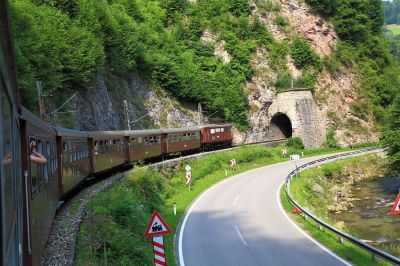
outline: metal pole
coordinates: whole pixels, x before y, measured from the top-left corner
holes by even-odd
[[[36,85],[38,98],[39,108],[39,112],[41,120],[44,121],[45,115],[45,110],[44,103],[42,95],[42,87],[41,82],[38,78],[36,81]]]
[[[131,130],[129,118],[128,107],[127,100],[123,100],[124,107],[126,115],[126,118],[128,130]]]

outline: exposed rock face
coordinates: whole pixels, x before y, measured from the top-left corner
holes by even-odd
[[[210,44],[214,46],[214,55],[219,58],[221,59],[224,64],[228,64],[231,60],[231,55],[226,51],[224,47],[225,45],[225,41],[221,40],[219,42],[217,34],[214,33],[207,29],[206,29],[201,37],[201,40],[205,43]]]
[[[72,100],[70,105],[72,110],[80,110],[75,114],[76,128],[83,130],[116,130],[127,129],[127,125],[126,114],[124,108],[123,101],[127,99],[128,105],[128,114],[132,129],[139,129],[159,127],[171,127],[192,126],[198,124],[198,117],[197,112],[192,111],[190,106],[184,107],[176,102],[164,92],[156,92],[134,72],[126,78],[118,78],[110,74],[102,73],[96,77],[91,87],[87,89],[86,93],[80,95]]]
[[[335,46],[338,40],[338,37],[333,28],[333,26],[318,15],[311,12],[309,6],[303,1],[291,1],[281,0],[281,13],[289,22],[294,31],[294,32],[308,40],[315,51],[320,55],[330,55],[333,47]]]

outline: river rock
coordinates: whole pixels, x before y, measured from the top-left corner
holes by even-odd
[[[340,221],[336,223],[335,222],[334,227],[340,230],[343,230],[345,226],[345,225],[344,221]]]
[[[324,194],[325,192],[324,190],[319,184],[315,183],[312,188],[312,191],[315,193],[320,194]]]

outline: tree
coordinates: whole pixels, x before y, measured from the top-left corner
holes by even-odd
[[[390,108],[390,117],[389,124],[385,131],[383,132],[382,137],[382,144],[386,151],[389,159],[390,164],[393,170],[400,173],[400,92],[397,96],[393,102]]]

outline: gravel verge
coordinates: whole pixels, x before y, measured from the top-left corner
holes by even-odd
[[[122,179],[128,172],[123,173],[118,173],[87,188],[81,191],[59,209],[56,214],[49,236],[40,265],[43,266],[52,265],[56,266],[73,265],[75,252],[76,239],[81,222],[85,219],[87,212],[87,204],[96,194],[109,188],[114,182]]]

